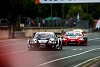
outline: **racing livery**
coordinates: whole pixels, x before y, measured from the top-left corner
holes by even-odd
[[[78,45],[82,45],[86,46],[87,44],[87,38],[85,33],[85,35],[81,32],[71,31],[69,31],[65,33],[63,37],[62,35],[63,41],[62,39],[63,45],[76,45],[74,44]]]
[[[59,37],[58,39],[57,35],[53,32],[37,32],[33,37],[28,39],[28,47],[29,49],[40,48],[51,48],[55,50],[62,50],[62,40],[60,39],[63,39]]]

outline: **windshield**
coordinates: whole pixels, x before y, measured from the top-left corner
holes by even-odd
[[[38,39],[41,38],[53,38],[53,35],[51,34],[37,34],[33,37]]]
[[[70,32],[66,32],[65,36],[82,36],[82,33],[81,33],[75,32],[77,33]]]

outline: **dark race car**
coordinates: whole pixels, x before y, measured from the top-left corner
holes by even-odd
[[[61,37],[63,38],[62,41],[63,45],[82,45],[86,46],[87,44],[87,39],[86,35],[85,35],[81,32],[71,31],[69,31],[65,33],[64,36]]]
[[[29,49],[33,49],[38,48],[36,49],[40,48],[38,49],[43,48],[51,48],[55,50],[62,50],[62,38],[59,37],[58,39],[57,35],[53,32],[37,32],[33,37],[28,39],[28,47]]]

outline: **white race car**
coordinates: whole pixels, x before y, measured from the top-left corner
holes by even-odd
[[[28,47],[30,50],[35,48],[39,49],[37,48],[51,48],[55,50],[62,50],[62,38],[58,37],[57,36],[54,32],[37,32],[34,36],[28,39]]]

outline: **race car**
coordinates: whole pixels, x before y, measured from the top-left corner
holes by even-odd
[[[87,44],[87,37],[85,36],[84,35],[82,32],[70,31],[66,32],[62,37],[62,41],[63,45],[82,45],[86,46]]]
[[[29,50],[31,50],[37,48],[37,49],[40,48],[38,49],[44,48],[48,48],[56,50],[62,50],[62,39],[61,41],[62,38],[61,37],[57,37],[57,35],[53,32],[36,32],[38,33],[34,33],[36,34],[32,37],[28,39],[28,46]]]

